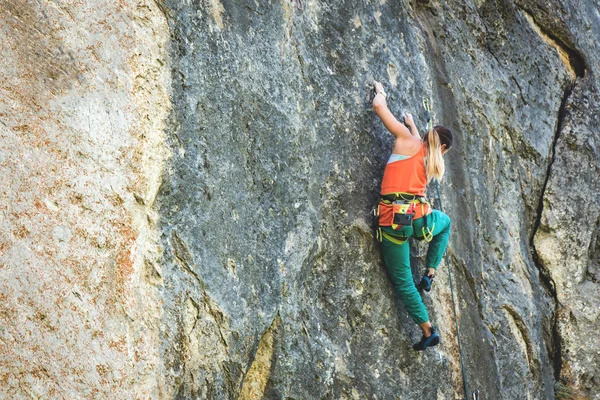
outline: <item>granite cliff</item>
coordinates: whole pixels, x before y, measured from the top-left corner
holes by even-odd
[[[457,143],[447,157],[447,175],[441,186],[443,206],[454,222],[449,251],[467,385],[486,399],[600,399],[600,147],[599,126],[600,6],[595,0],[372,0],[368,1],[138,0],[79,2],[67,0],[14,0],[0,4],[0,170],[3,179],[0,206],[0,398],[447,399],[464,397],[447,266],[442,264],[435,289],[424,298],[443,341],[439,347],[418,354],[409,347],[420,334],[394,296],[372,231],[376,223],[370,215],[393,140],[371,109],[372,79],[383,81],[393,113],[412,112],[420,129],[426,127],[422,98],[432,99],[434,121],[453,129]],[[413,244],[415,279],[421,271],[425,246]]]

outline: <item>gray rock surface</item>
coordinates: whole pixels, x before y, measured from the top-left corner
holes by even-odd
[[[593,334],[600,329],[600,202],[597,69],[599,65],[600,7],[594,0],[430,1],[203,0],[194,2],[169,0],[80,3],[19,0],[0,5],[0,133],[0,168],[5,184],[2,193],[0,247],[0,398],[97,398],[450,399],[464,396],[447,265],[442,265],[433,291],[424,295],[433,323],[439,327],[443,344],[422,354],[410,349],[420,333],[394,296],[373,233],[376,222],[369,215],[393,141],[371,108],[371,81],[383,80],[392,112],[410,111],[424,129],[423,96],[432,99],[435,121],[453,129],[457,143],[447,157],[448,174],[441,186],[443,206],[454,222],[449,251],[468,388],[486,399],[600,398],[600,340]],[[413,243],[414,275],[420,276],[426,245]]]

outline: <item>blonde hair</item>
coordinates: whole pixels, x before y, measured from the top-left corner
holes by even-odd
[[[425,135],[424,139],[427,143],[427,156],[426,171],[428,182],[435,178],[439,181],[441,181],[445,172],[445,165],[442,152],[442,145],[445,145],[446,149],[449,149],[452,145],[452,134],[450,130],[442,126],[437,125],[433,128]]]

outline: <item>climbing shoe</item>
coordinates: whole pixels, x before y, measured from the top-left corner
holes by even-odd
[[[435,276],[434,275],[430,275],[426,272],[421,279],[421,281],[417,284],[417,288],[420,290],[424,290],[428,292],[431,290],[431,286],[433,282],[433,280]]]
[[[429,347],[432,347],[437,345],[440,343],[440,339],[439,335],[436,330],[436,328],[432,326],[431,329],[431,334],[428,338],[423,335],[421,341],[416,343],[413,345],[413,349],[417,351],[423,351]]]

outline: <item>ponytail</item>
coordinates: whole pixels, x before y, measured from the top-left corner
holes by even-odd
[[[439,181],[441,181],[445,172],[445,165],[442,152],[442,145],[445,145],[446,149],[451,149],[453,139],[451,131],[443,126],[437,125],[428,132],[424,137],[424,139],[427,143],[427,154],[426,171],[428,182],[435,178]]]

